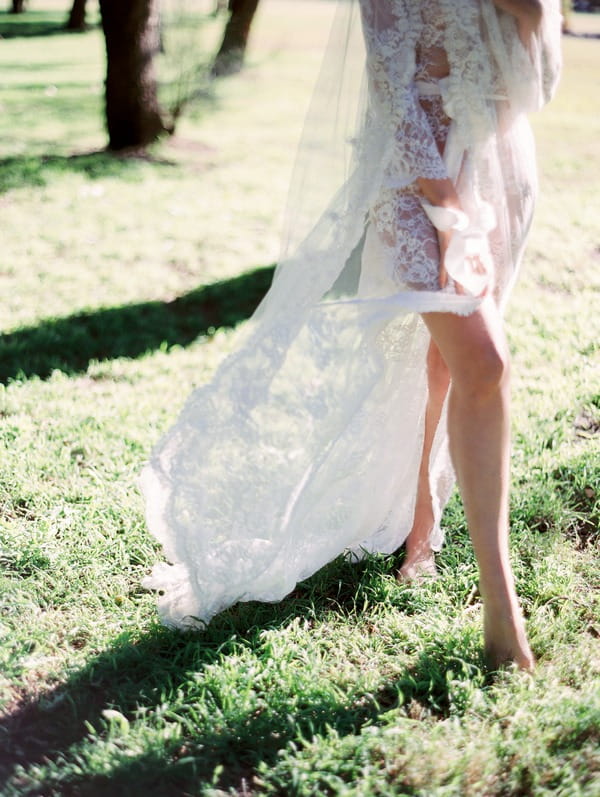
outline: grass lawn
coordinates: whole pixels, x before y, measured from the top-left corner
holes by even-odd
[[[395,557],[374,557],[356,566],[338,559],[277,605],[242,604],[218,616],[203,635],[179,635],[158,625],[152,596],[139,583],[160,554],[145,530],[136,477],[145,457],[193,387],[208,379],[269,283],[295,146],[332,13],[326,0],[262,0],[246,71],[221,82],[188,112],[175,135],[143,159],[115,159],[103,153],[102,101],[103,49],[98,28],[72,36],[59,31],[66,10],[58,0],[31,1],[32,11],[18,18],[0,12],[0,230],[0,645],[0,793],[4,795],[457,795],[600,795],[600,637],[598,539],[600,492],[600,160],[597,97],[600,40],[583,35],[564,38],[565,75],[556,101],[533,121],[538,139],[542,194],[522,276],[509,307],[508,326],[514,360],[513,549],[515,568],[538,667],[533,677],[510,671],[492,677],[483,669],[476,570],[459,501],[453,498],[445,516],[448,542],[439,558],[441,579],[416,588],[395,583]],[[197,50],[209,52],[218,38],[220,21],[197,29]],[[600,32],[600,15],[575,15],[572,27],[582,33]],[[190,57],[184,40],[178,52]]]

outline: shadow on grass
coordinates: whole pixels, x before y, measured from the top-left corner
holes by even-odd
[[[566,31],[563,35],[573,38],[594,39],[600,39],[600,33],[590,32],[580,32]]]
[[[65,794],[90,795],[125,795],[130,794],[175,795],[197,793],[201,784],[211,784],[216,773],[220,789],[235,788],[251,780],[261,763],[271,767],[287,744],[334,731],[341,736],[359,734],[366,724],[383,724],[387,711],[417,703],[426,716],[446,717],[451,703],[447,674],[469,660],[469,653],[454,639],[441,640],[420,652],[407,670],[383,683],[375,693],[358,688],[345,695],[312,681],[294,690],[294,670],[290,666],[290,651],[277,652],[265,631],[276,631],[300,620],[311,624],[333,613],[350,616],[357,613],[356,600],[349,594],[343,605],[322,594],[315,599],[315,584],[329,583],[332,593],[338,580],[353,580],[356,587],[381,573],[382,556],[354,565],[339,558],[301,586],[299,594],[276,604],[241,604],[215,618],[203,635],[184,635],[158,627],[138,640],[125,634],[55,690],[33,697],[4,720],[3,743],[7,754],[0,775],[6,783],[17,767],[43,762],[52,765],[55,775],[48,781],[28,785],[26,777],[17,779],[21,795]],[[275,669],[274,675],[253,680],[241,669],[232,669],[227,660],[245,653],[264,658],[266,672]],[[114,766],[108,774],[86,773],[85,749],[98,756],[98,738],[108,741]],[[250,685],[258,699],[245,710],[236,690],[247,691]],[[134,731],[137,721],[150,731],[141,741]],[[219,680],[214,671],[222,665],[231,681]],[[170,735],[164,728],[178,724],[183,733]],[[477,664],[467,664],[467,676],[479,672]],[[118,748],[128,753],[113,755]]]
[[[200,335],[209,334],[219,327],[232,327],[251,315],[270,286],[274,266],[260,268],[234,278],[196,289],[170,302],[153,301],[80,313],[63,318],[53,319],[0,336],[0,383],[5,383],[11,379],[38,376],[46,379],[56,368],[68,374],[84,373],[91,361],[102,361],[120,357],[134,358],[165,346],[188,345]]]
[[[0,159],[0,194],[13,189],[29,186],[41,187],[47,185],[49,181],[67,172],[73,172],[83,174],[92,179],[115,177],[134,180],[138,178],[141,164],[150,162],[154,166],[174,168],[177,164],[166,159],[155,158],[151,155],[120,157],[105,151],[98,151],[65,156],[59,155],[31,155],[13,156]]]
[[[0,11],[0,37],[5,38],[39,37],[59,34],[68,34],[73,33],[65,28],[67,17],[68,8],[66,3],[64,12],[28,11],[22,14],[12,14],[7,11]]]

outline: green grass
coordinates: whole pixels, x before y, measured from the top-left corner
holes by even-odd
[[[263,0],[246,71],[215,86],[182,120],[177,135],[143,159],[113,159],[102,152],[102,42],[98,29],[71,36],[58,31],[65,9],[53,0],[17,20],[1,13],[0,206],[3,242],[0,254],[0,447],[0,694],[5,713],[0,726],[0,794],[13,795],[513,795],[597,795],[600,791],[600,638],[598,544],[600,480],[599,259],[599,119],[594,105],[600,42],[585,38],[565,38],[566,73],[556,101],[535,120],[543,190],[524,268],[507,316],[514,361],[513,548],[516,573],[538,666],[535,675],[485,673],[481,652],[481,605],[475,588],[476,570],[459,501],[453,498],[445,516],[449,541],[440,556],[441,579],[416,589],[395,583],[395,557],[375,557],[357,566],[336,560],[278,605],[242,604],[218,616],[203,636],[174,634],[157,624],[153,597],[139,583],[159,554],[145,530],[136,476],[152,445],[175,416],[189,390],[206,380],[235,343],[237,326],[255,307],[277,257],[279,224],[296,142],[332,9],[324,0]],[[201,57],[206,57],[219,28],[207,22]],[[575,16],[589,30],[600,18]]]

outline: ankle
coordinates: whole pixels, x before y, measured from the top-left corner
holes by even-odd
[[[406,550],[430,549],[430,543],[431,535],[434,524],[434,515],[431,507],[425,511],[417,507],[413,521],[411,530],[406,540]]]
[[[422,544],[424,545],[406,547],[405,552],[404,562],[414,562],[434,559],[434,552],[429,544]]]
[[[479,589],[486,612],[494,614],[521,614],[520,603],[512,579],[502,579],[491,585],[488,583],[484,585],[480,581]]]

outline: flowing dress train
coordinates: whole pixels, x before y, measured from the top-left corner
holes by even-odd
[[[303,140],[284,253],[270,290],[250,323],[240,347],[223,362],[211,382],[192,393],[177,420],[156,447],[142,475],[149,528],[162,545],[168,562],[158,563],[144,585],[160,591],[159,610],[164,623],[179,628],[202,627],[218,612],[240,600],[280,601],[300,581],[343,552],[393,552],[404,542],[412,525],[427,398],[426,359],[429,337],[420,313],[440,311],[471,314],[488,291],[503,305],[516,275],[534,205],[536,182],[533,142],[525,113],[541,106],[552,94],[560,66],[558,10],[553,0],[547,3],[542,29],[527,51],[520,42],[514,18],[496,10],[491,0],[343,0]],[[431,543],[438,548],[444,539],[439,519],[454,483],[443,417],[435,436],[429,471],[436,520]],[[453,179],[464,213],[440,214],[422,199],[415,182],[418,177]],[[437,229],[454,229],[447,259],[448,285],[440,290]],[[468,270],[472,250],[488,265],[484,274]],[[323,120],[333,108],[336,135],[326,136]]]

